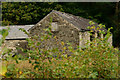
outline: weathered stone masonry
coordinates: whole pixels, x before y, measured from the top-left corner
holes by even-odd
[[[69,42],[74,46],[72,46],[75,50],[78,45],[80,48],[84,48],[86,43],[91,40],[91,37],[88,29],[87,28],[89,25],[89,21],[91,20],[80,17],[76,16],[70,14],[57,11],[52,10],[54,11],[51,12],[46,16],[39,22],[35,25],[31,25],[23,26],[25,25],[19,26],[9,26],[11,27],[11,31],[9,33],[11,34],[7,37],[9,37],[9,39],[6,39],[5,43],[5,47],[6,46],[11,49],[15,50],[17,46],[21,47],[26,49],[27,43],[25,39],[35,35],[38,35],[39,37],[38,41],[40,41],[41,36],[42,38],[41,34],[45,34],[47,33],[43,30],[49,27],[50,25],[51,29],[52,34],[53,33],[52,37],[55,37],[56,35],[56,39],[52,38],[49,40],[41,42],[41,46],[38,47],[48,49],[54,48],[58,48],[61,52],[63,49],[63,45],[61,45],[61,42],[65,42],[63,43]],[[29,36],[25,35],[24,33],[19,31],[19,28],[23,28],[29,32]],[[111,47],[112,45],[112,35],[111,35],[108,40],[108,44],[109,42]],[[18,53],[22,53],[19,49],[17,52]],[[100,36],[102,39],[105,36],[101,35]],[[95,27],[96,26],[99,24],[95,23]],[[97,37],[100,37],[98,36],[97,35],[96,33],[96,36]],[[63,44],[66,46],[67,46],[67,44]],[[1,30],[3,28],[1,27],[0,27]],[[105,30],[107,29],[102,29]],[[67,54],[67,49],[66,52]],[[51,21],[52,19],[52,23]]]
[[[64,19],[60,17],[53,13],[54,14],[49,14],[49,17],[47,17],[43,20],[41,22],[37,23],[36,27],[35,25],[33,29],[30,29],[30,32],[31,36],[35,35],[36,34],[40,36],[39,33],[45,33],[43,29],[48,28],[50,23],[50,19],[52,16],[52,22],[53,22],[57,23],[58,27],[58,31],[54,32],[53,33],[53,37],[56,36],[57,40],[57,44],[55,43],[55,39],[51,39],[51,40],[43,43],[44,47],[49,48],[55,47],[53,48],[57,47],[55,48],[63,48],[61,46],[61,42],[66,42],[64,43],[69,42],[73,45],[75,46],[73,48],[77,47],[79,44],[79,32],[77,28],[75,26],[68,22]],[[39,25],[40,23],[40,27]]]

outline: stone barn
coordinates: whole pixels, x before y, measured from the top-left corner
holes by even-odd
[[[61,47],[61,42],[64,42],[64,45],[67,46],[66,42],[70,42],[73,46],[73,47],[75,50],[78,45],[80,48],[84,48],[87,41],[90,41],[93,37],[94,36],[90,36],[89,31],[87,28],[89,25],[90,27],[89,22],[91,20],[87,19],[77,16],[75,16],[71,14],[66,13],[53,10],[54,11],[52,11],[46,16],[36,24],[34,25],[29,25],[17,26],[19,25],[13,26],[9,26],[10,28],[9,34],[6,38],[4,45],[11,49],[15,50],[16,49],[16,45],[19,45],[21,47],[26,48],[26,43],[27,43],[25,39],[30,37],[31,36],[38,35],[40,39],[41,37],[41,33],[45,33],[44,29],[48,28],[51,24],[51,32],[53,33],[52,37],[56,37],[57,41],[54,39],[53,38],[49,40],[41,42],[43,44],[39,47],[42,48],[49,49],[56,48],[60,49],[61,52],[63,49],[63,47]],[[28,31],[30,35],[29,36],[29,37],[25,34],[23,32],[19,31],[19,28],[23,28]],[[110,44],[111,47],[112,45],[112,35],[111,35],[108,41]],[[99,37],[103,38],[103,35],[99,35]],[[98,24],[96,22],[95,24],[96,28]],[[98,37],[97,34],[98,33],[93,33],[97,36],[95,37]],[[5,27],[0,27],[0,29],[2,29]],[[106,29],[102,29],[105,30],[106,32]]]
[[[75,50],[78,45],[80,48],[84,48],[86,43],[88,42],[86,41],[90,41],[93,37],[94,36],[90,36],[89,30],[87,28],[89,25],[90,27],[89,22],[91,20],[83,18],[78,16],[74,16],[74,15],[58,11],[52,10],[54,11],[52,11],[46,16],[35,25],[31,28],[29,29],[30,35],[31,36],[38,35],[39,37],[41,36],[40,33],[45,33],[44,29],[48,28],[50,24],[51,26],[51,32],[53,33],[52,37],[56,37],[57,38],[57,42],[58,42],[56,45],[55,40],[56,39],[51,38],[53,39],[44,42],[40,47],[48,49],[54,48],[58,48],[62,50],[61,44],[60,43],[62,42],[67,43],[65,42],[70,42],[73,46],[73,47]],[[92,33],[97,37],[101,37],[102,39],[103,35],[101,35],[97,36],[97,35],[97,33]],[[109,42],[112,46],[112,35],[109,40]],[[95,24],[96,28],[98,24],[96,22]],[[106,32],[106,29],[102,29],[105,30]],[[68,45],[66,44],[65,44],[66,46]]]
[[[19,50],[20,51],[16,51],[16,47],[19,47],[26,48],[27,46],[26,38],[28,38],[28,35],[24,34],[25,33],[19,30],[20,28],[24,28],[26,31],[33,26],[35,25],[10,25],[12,26],[7,26],[11,29],[7,32],[9,33],[7,37],[5,39],[4,43],[1,47],[1,48],[5,46],[6,47],[9,49],[12,49],[13,51],[13,53],[23,53]],[[6,29],[6,26],[2,26],[1,25],[0,30],[5,29]],[[1,35],[0,40],[2,37]]]

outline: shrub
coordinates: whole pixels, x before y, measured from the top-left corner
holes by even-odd
[[[80,49],[79,46],[75,51],[72,47],[72,44],[68,43],[66,44],[68,44],[67,48],[64,44],[64,42],[61,42],[61,44],[63,48],[63,52],[61,52],[56,48],[47,50],[47,49],[37,47],[41,45],[42,44],[38,41],[37,40],[39,36],[36,36],[36,35],[27,39],[28,43],[29,49],[24,50],[23,48],[22,51],[25,51],[23,52],[29,56],[25,58],[19,55],[16,55],[14,58],[18,64],[22,60],[24,63],[27,59],[32,66],[32,69],[22,68],[23,69],[18,68],[13,65],[8,65],[8,70],[5,76],[7,77],[18,78],[118,78],[118,49],[109,46],[109,44],[107,41],[111,33],[110,32],[110,28],[107,32],[107,35],[102,39],[94,38],[93,41],[87,43],[86,47],[84,49]],[[50,28],[45,29],[45,30],[48,34],[49,35],[44,34],[40,34],[44,36],[40,39],[42,43],[42,41],[50,39],[52,34],[50,31]],[[105,32],[101,30],[103,26],[103,25],[100,24],[97,29],[98,29],[100,33],[98,34],[105,34]],[[73,53],[69,57],[68,54],[63,54],[65,50],[65,49],[69,49],[69,51]],[[91,32],[96,31],[96,27],[92,26],[88,28],[91,29]],[[54,53],[58,53],[56,57],[53,56]],[[23,29],[21,29],[21,30],[27,34],[27,32]],[[89,23],[92,25],[95,23],[91,22]]]

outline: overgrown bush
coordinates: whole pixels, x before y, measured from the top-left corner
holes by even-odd
[[[42,41],[50,39],[52,34],[50,28],[45,29],[45,31],[49,34],[40,34],[43,35],[39,41],[37,41],[37,40],[39,36],[36,36],[36,35],[27,39],[28,43],[29,49],[24,50],[24,49],[21,50],[25,52],[24,53],[28,55],[28,57],[24,57],[20,55],[16,55],[13,59],[12,57],[6,60],[14,59],[18,65],[21,61],[23,62],[27,60],[28,60],[29,64],[33,65],[32,66],[31,69],[14,67],[16,66],[13,64],[8,65],[7,69],[7,73],[4,75],[5,77],[20,78],[118,78],[118,49],[114,48],[112,47],[114,46],[109,46],[108,39],[111,33],[109,28],[106,35],[103,39],[94,38],[93,41],[86,43],[86,46],[84,50],[78,47],[75,51],[72,47],[72,44],[68,43],[67,42],[68,47],[66,47],[64,42],[61,42],[61,44],[63,48],[63,52],[60,52],[57,48],[51,49],[49,49],[39,48],[40,44],[41,46],[40,40],[42,42]],[[100,25],[102,24],[98,25],[97,31],[99,31],[99,34],[105,34],[105,32],[100,29],[102,29],[104,25]],[[93,22],[90,22],[91,27],[88,28],[91,30],[90,33],[94,31],[96,31],[96,29]],[[63,54],[66,49],[73,53],[69,57],[67,54]],[[55,54],[53,53],[58,53],[56,57],[52,56]],[[27,34],[28,34],[24,29],[20,29]],[[56,39],[55,36],[54,39]],[[49,54],[52,53],[54,54]]]
[[[2,45],[3,44],[5,39],[8,34],[8,32],[9,28],[6,29],[4,29],[0,30],[0,78],[1,80],[2,76],[5,76],[6,71],[7,73],[7,68],[5,63],[2,61],[6,61],[5,58],[2,57],[6,55],[5,54],[11,53],[9,52],[11,51]],[[4,63],[4,64],[3,65],[3,63]]]

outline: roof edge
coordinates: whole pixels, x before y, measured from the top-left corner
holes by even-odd
[[[27,30],[29,31],[35,27],[36,25],[40,25],[38,24],[40,23],[46,19],[49,15],[53,13],[53,10],[48,14],[36,24],[32,27],[29,29]]]

